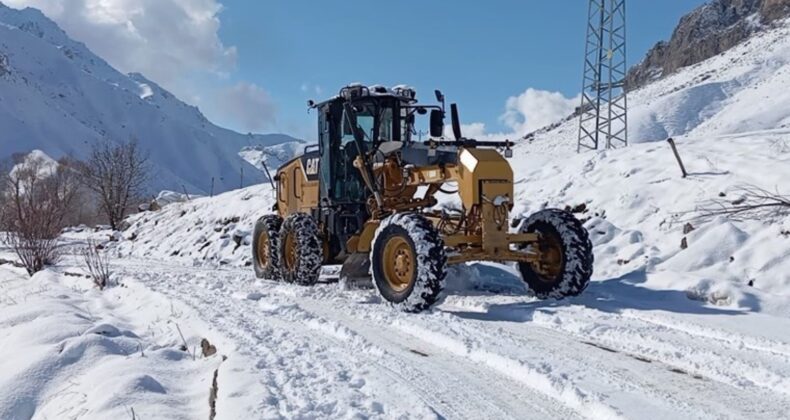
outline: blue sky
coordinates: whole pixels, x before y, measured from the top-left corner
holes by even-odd
[[[204,112],[215,123],[244,132],[282,132],[311,140],[315,139],[315,116],[306,114],[306,100],[328,98],[349,82],[392,85],[403,83],[416,87],[420,98],[431,101],[433,88],[442,89],[449,100],[459,104],[463,123],[471,125],[464,134],[471,137],[495,133],[520,135],[567,115],[579,102],[573,99],[580,91],[587,0],[512,0],[470,1],[404,0],[390,2],[354,0],[337,1],[277,0],[110,0],[94,1],[54,0],[2,0],[12,7],[36,6],[56,22],[73,38],[82,42],[122,72],[140,72]],[[628,0],[629,64],[637,63],[656,41],[668,38],[680,17],[705,1],[701,0],[646,1]]]
[[[354,81],[391,85],[405,83],[416,87],[422,100],[431,100],[433,88],[441,88],[450,100],[459,103],[464,123],[483,122],[489,131],[509,131],[499,117],[505,112],[506,100],[530,88],[559,92],[568,97],[574,97],[580,89],[587,1],[581,0],[538,1],[496,0],[490,2],[402,0],[397,2],[347,1],[268,1],[224,0],[219,34],[224,44],[236,46],[238,51],[237,69],[232,75],[233,79],[253,82],[267,91],[276,110],[275,122],[268,128],[308,137],[313,136],[313,116],[306,115],[305,100],[333,95],[341,86]],[[657,40],[668,38],[681,16],[704,2],[700,0],[660,1],[636,0],[628,4],[628,65],[638,62]]]

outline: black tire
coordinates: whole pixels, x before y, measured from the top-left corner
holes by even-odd
[[[308,286],[316,283],[319,279],[323,258],[323,248],[318,225],[310,215],[302,213],[298,213],[285,218],[279,233],[279,257],[281,274],[284,281]],[[286,252],[294,252],[289,254]]]
[[[542,274],[529,263],[518,263],[523,279],[538,299],[547,299],[551,298],[560,299],[581,294],[587,287],[593,272],[594,257],[592,244],[587,231],[581,222],[568,212],[556,209],[547,209],[534,214],[523,223],[521,229],[521,233],[540,233],[542,238],[541,245],[545,249],[546,244],[553,243],[561,249],[561,264],[553,277]]]
[[[281,280],[278,238],[282,222],[282,218],[276,215],[266,215],[257,220],[254,227],[252,249],[253,264],[256,277],[264,279],[277,280]]]
[[[393,215],[383,220],[377,230],[372,243],[371,260],[371,273],[375,287],[383,298],[394,306],[406,312],[419,312],[428,308],[436,302],[444,286],[446,276],[447,258],[443,241],[437,229],[422,215],[411,213],[403,213]],[[403,251],[408,268],[387,268],[385,258],[392,253],[392,243],[399,247],[396,252]],[[387,278],[399,278],[403,281],[394,281],[396,285]],[[394,269],[400,274],[392,274]]]

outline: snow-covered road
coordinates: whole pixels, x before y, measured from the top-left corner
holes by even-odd
[[[214,330],[235,344],[237,356],[251,361],[244,371],[219,371],[218,419],[226,408],[238,412],[240,404],[253,417],[315,418],[364,416],[430,418],[754,418],[779,419],[790,413],[790,319],[711,306],[689,300],[683,293],[642,288],[638,284],[643,272],[592,284],[584,296],[565,302],[540,302],[528,298],[514,276],[504,267],[480,266],[497,293],[474,286],[454,289],[432,312],[417,315],[400,313],[379,302],[371,290],[345,290],[332,281],[310,288],[256,280],[249,269],[211,269],[131,259],[121,263],[123,275],[191,308]],[[233,391],[240,380],[246,384],[244,394]],[[466,273],[459,269],[450,276],[463,277]]]

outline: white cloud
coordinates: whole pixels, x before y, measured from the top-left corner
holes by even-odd
[[[235,123],[240,129],[253,132],[268,128],[276,122],[276,107],[267,92],[255,84],[240,82],[233,86],[221,90],[218,95],[217,107],[214,111],[221,115],[226,119]]]
[[[322,95],[323,91],[322,87],[319,85],[312,85],[308,83],[303,83],[300,87],[301,92],[308,94]]]
[[[463,137],[467,138],[471,138],[478,139],[481,137],[486,135],[486,127],[484,123],[480,122],[475,122],[467,124],[461,124],[461,133]],[[452,125],[446,124],[444,128],[444,132],[445,136],[451,137],[454,135],[453,132]]]
[[[34,7],[40,9],[49,17],[58,23],[72,38],[85,43],[88,47],[122,72],[139,72],[181,96],[189,96],[194,93],[180,83],[188,73],[203,72],[221,75],[234,69],[236,62],[236,47],[224,45],[218,34],[220,23],[217,15],[223,7],[215,0],[2,0],[8,5],[14,7]]]
[[[462,124],[461,129],[464,137],[487,141],[517,140],[529,133],[559,121],[573,113],[581,100],[580,96],[572,98],[567,98],[561,93],[533,89],[529,88],[522,94],[507,98],[505,106],[505,113],[500,116],[500,121],[506,125],[509,131],[489,132],[485,124],[480,122]],[[452,129],[449,125],[445,127],[445,135],[452,136]]]
[[[556,122],[570,115],[580,103],[580,96],[572,98],[566,98],[562,93],[540,90],[529,88],[520,95],[508,98],[506,102],[506,112],[499,118],[502,122],[517,134],[522,136]]]

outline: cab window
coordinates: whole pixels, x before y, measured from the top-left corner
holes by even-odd
[[[378,137],[379,141],[388,141],[393,140],[393,127],[394,123],[393,110],[391,107],[376,106],[373,104],[355,105],[355,111],[357,119],[357,125],[364,135],[363,141],[368,143],[372,142],[374,138]],[[354,137],[352,128],[349,124],[350,119],[346,116],[344,110],[343,121],[343,133],[340,145],[344,147],[348,144],[354,142]],[[378,111],[378,136],[374,135],[377,120],[376,115]]]

